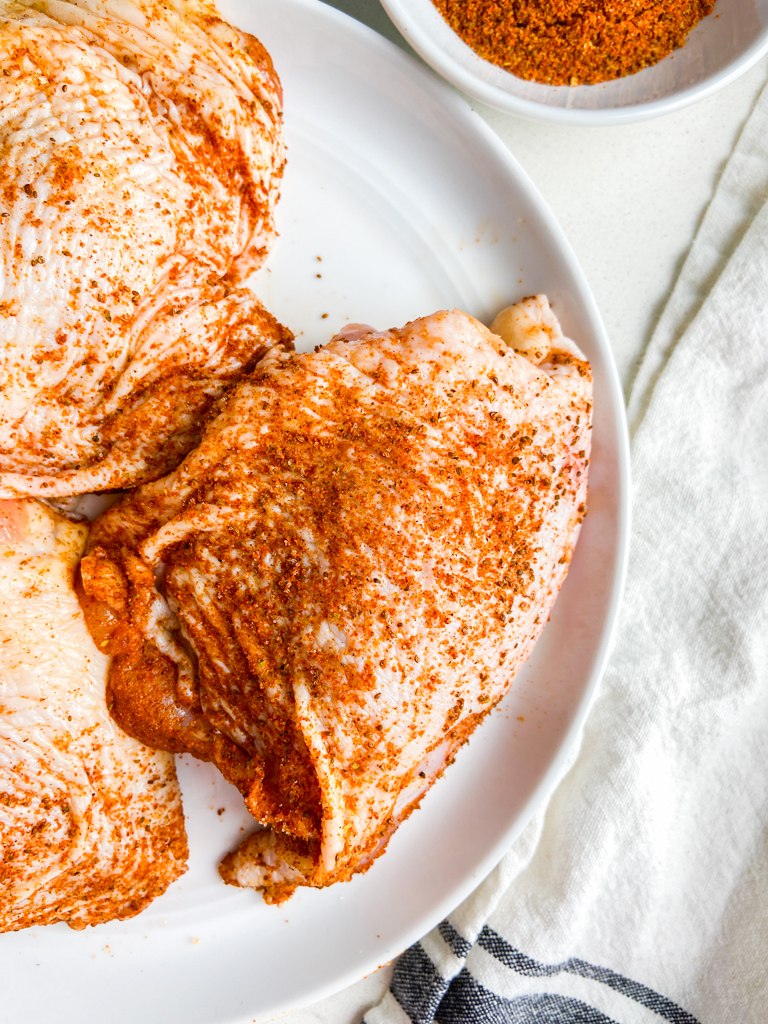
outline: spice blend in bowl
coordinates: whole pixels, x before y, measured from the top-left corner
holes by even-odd
[[[628,76],[656,63],[684,44],[691,29],[714,9],[714,0],[565,0],[432,0],[452,29],[482,58],[521,78],[552,85],[570,85],[593,84]]]

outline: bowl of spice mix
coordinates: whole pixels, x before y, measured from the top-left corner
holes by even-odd
[[[381,0],[391,19],[416,52],[448,81],[467,94],[495,108],[539,121],[588,125],[632,122],[671,112],[708,95],[732,81],[768,52],[768,0]]]

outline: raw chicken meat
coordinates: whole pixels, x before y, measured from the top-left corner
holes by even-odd
[[[280,902],[299,885],[325,886],[367,868],[489,709],[501,699],[541,631],[566,572],[585,510],[591,403],[590,367],[539,296],[520,305],[499,323],[514,348],[535,352],[536,365],[462,311],[443,311],[382,334],[359,326],[309,354],[270,353],[226,401],[200,443],[175,472],[128,495],[96,521],[81,569],[84,607],[92,635],[115,657],[108,680],[114,715],[128,731],[152,744],[211,760],[241,789],[251,813],[263,824],[220,868],[226,881],[260,889],[270,902]]]
[[[281,129],[281,89],[267,53],[256,39],[223,23],[207,0],[0,0],[0,377],[0,497],[29,494],[51,497],[122,487],[159,476],[177,464],[198,439],[200,420],[217,396],[275,344],[289,344],[290,336],[240,283],[263,259],[274,234],[273,215],[284,159]]]
[[[37,501],[0,501],[0,932],[66,920],[74,929],[136,914],[185,870],[188,847],[172,755],[150,749],[125,735],[110,718],[104,697],[109,658],[96,649],[88,633],[73,587],[74,571],[87,539],[87,526],[73,524]]]

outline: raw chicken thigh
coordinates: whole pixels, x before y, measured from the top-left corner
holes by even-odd
[[[104,696],[109,659],[95,647],[88,633],[73,587],[74,572],[87,538],[87,526],[73,524],[37,501],[0,501],[0,932],[64,920],[74,928],[135,915],[185,870],[188,847],[172,755],[150,749],[124,734],[109,716]]]
[[[239,283],[263,260],[274,234],[272,215],[284,161],[281,128],[281,89],[268,55],[256,39],[222,22],[208,0],[0,0],[0,377],[0,495],[60,496],[126,486],[157,477],[177,464],[199,437],[199,421],[218,395],[273,344],[289,344],[290,336]]]
[[[114,658],[108,681],[114,716],[129,732],[151,744],[212,760],[240,789],[252,814],[263,824],[220,868],[226,881],[260,889],[269,902],[280,902],[299,885],[324,886],[367,868],[486,713],[501,699],[542,629],[567,569],[585,510],[591,403],[590,367],[574,344],[564,338],[544,296],[523,303],[498,323],[512,347],[460,310],[443,311],[381,334],[360,327],[305,355],[272,351],[230,397],[177,471],[128,495],[96,522],[81,570],[82,597],[92,635]]]

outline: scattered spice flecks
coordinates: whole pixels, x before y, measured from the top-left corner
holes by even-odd
[[[684,44],[692,28],[714,9],[715,0],[543,0],[433,0],[434,4],[454,31],[484,59],[503,68],[518,77],[552,85],[594,84],[630,75],[656,63]]]

